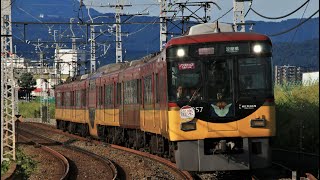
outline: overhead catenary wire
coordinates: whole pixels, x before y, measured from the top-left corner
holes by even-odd
[[[304,17],[306,11],[309,5],[309,2],[306,6],[306,7],[299,21],[299,24],[301,22]],[[298,29],[297,27],[292,37],[291,42],[292,43],[293,43],[295,36],[298,30]]]
[[[269,35],[268,36],[272,37],[281,35],[291,31],[292,30],[293,30],[298,27],[300,26],[309,20],[320,11],[318,10],[314,13],[308,18],[295,26],[289,29],[282,32],[277,33]]]
[[[299,7],[295,10],[288,14],[278,17],[271,17],[265,16],[259,13],[252,8],[250,6],[249,10],[251,10],[256,14],[261,17],[268,19],[281,19],[289,16],[293,14],[299,10],[311,0],[308,0]]]
[[[233,10],[233,7],[231,8],[225,13],[221,16],[212,22],[215,22],[222,18],[226,15]]]

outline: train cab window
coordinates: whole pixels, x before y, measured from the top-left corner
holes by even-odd
[[[169,101],[175,101],[179,100],[177,91],[180,86],[182,89],[182,97],[187,101],[192,97],[192,93],[197,89],[199,90],[200,89],[202,85],[201,80],[202,79],[201,74],[201,65],[199,62],[193,61],[178,61],[174,62],[169,62],[168,69],[168,89]],[[203,92],[199,91],[198,93],[200,94]]]
[[[272,82],[271,78],[271,70],[270,66],[271,61],[270,58],[264,58],[258,57],[260,58],[247,58],[239,59],[239,85],[240,93],[242,96],[248,94],[257,93],[261,95],[266,91],[271,90],[271,86]]]
[[[232,98],[232,69],[232,60],[216,61],[212,60],[214,61],[210,61],[205,65],[208,69],[208,82],[207,80],[208,86],[208,100],[211,101],[218,101],[222,100],[225,101]]]

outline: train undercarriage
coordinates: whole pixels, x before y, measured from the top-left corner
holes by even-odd
[[[98,139],[106,142],[110,144],[114,144],[142,151],[146,151],[152,154],[166,158],[176,163],[179,168],[188,171],[212,171],[235,170],[245,170],[269,167],[271,163],[270,159],[269,138],[228,138],[210,139],[172,142],[162,136],[146,132],[136,129],[129,129],[118,127],[101,125],[97,125],[97,129]],[[70,133],[79,135],[83,137],[90,136],[88,124],[83,124],[60,120],[57,120],[57,128]]]

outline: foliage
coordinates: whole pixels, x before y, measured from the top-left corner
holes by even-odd
[[[274,146],[287,149],[298,150],[315,153],[315,152],[319,152],[319,83],[311,86],[304,86],[296,84],[288,84],[281,86],[275,86],[276,111],[277,123],[277,135],[274,139]]]
[[[23,73],[18,80],[18,84],[20,87],[23,93],[30,94],[31,91],[35,89],[36,81],[31,73]]]
[[[37,163],[29,157],[24,154],[22,150],[18,148],[16,151],[17,172],[16,172],[15,176],[20,177],[22,177],[24,179],[28,179],[28,178],[35,169],[36,169]]]
[[[2,176],[7,172],[9,168],[11,163],[9,162],[11,161],[3,161],[1,165],[1,176]]]
[[[24,118],[40,118],[40,100],[38,97],[38,99],[28,102],[20,101],[18,105],[19,107],[19,112],[22,116]],[[54,100],[50,100],[52,101],[49,101],[49,110],[50,118],[54,118],[55,116],[55,104]]]
[[[23,73],[20,77],[18,83],[20,87],[24,89],[28,89],[33,88],[36,84],[36,82],[31,73]]]

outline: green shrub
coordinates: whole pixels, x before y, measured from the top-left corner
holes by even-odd
[[[15,175],[16,177],[20,177],[24,179],[28,179],[32,172],[36,169],[37,163],[29,157],[24,154],[23,151],[18,148],[17,150],[16,148],[16,157],[17,169]]]
[[[11,161],[3,161],[1,165],[1,176],[2,176],[7,172],[9,168],[11,163],[9,162]]]
[[[275,86],[276,117],[277,119],[277,135],[274,139],[274,145],[277,147],[288,149],[305,151],[308,152],[319,152],[319,85],[317,84],[310,86],[304,86],[297,84],[287,84],[282,86]]]

